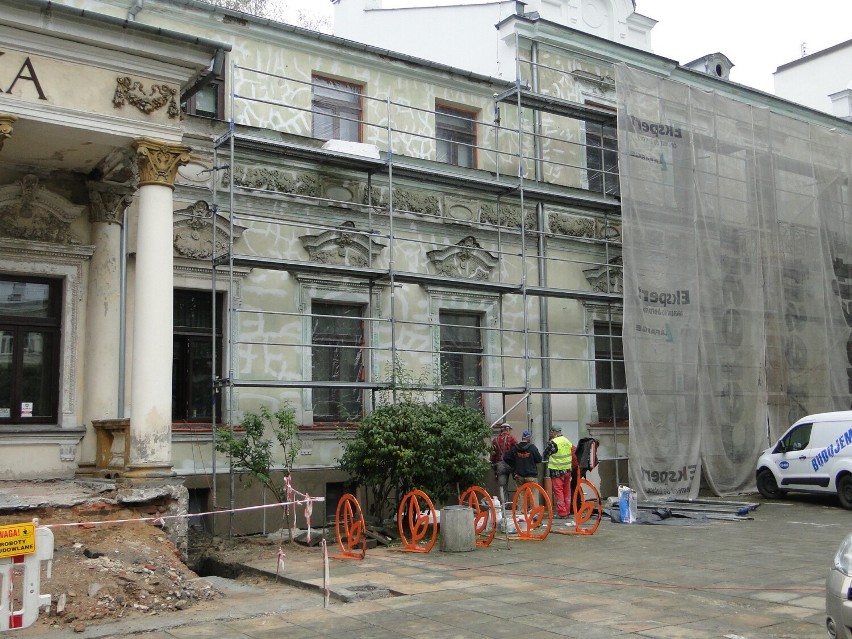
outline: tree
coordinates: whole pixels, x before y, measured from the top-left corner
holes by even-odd
[[[283,452],[284,477],[289,477],[301,446],[298,436],[294,409],[288,404],[272,414],[265,406],[261,406],[258,413],[246,413],[241,422],[241,429],[235,431],[225,428],[217,428],[216,451],[229,455],[232,470],[248,473],[248,485],[254,480],[261,482],[273,495],[278,504],[282,504],[288,501],[286,483],[277,482],[273,476],[276,465],[273,450],[274,441],[267,436],[270,431]],[[291,504],[285,511],[286,524],[292,535],[295,524],[295,504]],[[292,522],[290,518],[291,511],[293,516]]]
[[[301,10],[291,10],[286,2],[281,2],[277,0],[209,0],[213,4],[228,9],[238,11],[252,15],[286,23],[294,23],[300,27],[325,33],[331,33],[331,22],[329,18],[318,13]]]
[[[488,468],[488,450],[491,431],[482,414],[465,406],[441,403],[425,403],[406,398],[395,404],[382,405],[360,422],[358,430],[353,438],[343,441],[344,451],[339,460],[340,467],[350,474],[351,478],[368,489],[372,499],[368,510],[371,514],[381,515],[393,494],[398,498],[413,489],[421,489],[436,503],[444,502],[459,489],[463,490],[482,481]]]

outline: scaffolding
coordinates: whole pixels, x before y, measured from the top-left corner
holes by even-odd
[[[494,120],[472,119],[473,144],[442,137],[428,123],[436,122],[437,106],[358,93],[359,117],[334,116],[361,131],[361,144],[340,144],[315,138],[311,130],[317,77],[292,77],[234,63],[231,67],[229,130],[213,142],[213,165],[225,170],[213,193],[215,209],[229,221],[224,251],[213,257],[214,319],[217,277],[228,283],[223,376],[214,375],[214,387],[222,393],[222,420],[229,425],[239,422],[240,391],[273,393],[301,408],[303,426],[315,425],[314,392],[350,394],[365,414],[381,394],[395,398],[398,392],[413,391],[432,397],[476,398],[492,421],[524,403],[525,429],[565,419],[565,413],[612,433],[611,455],[600,460],[614,462],[615,483],[621,482],[626,451],[626,398],[620,342],[622,302],[620,200],[606,193],[617,180],[617,167],[607,166],[602,135],[595,146],[584,139],[589,126],[615,129],[615,109],[567,99],[551,91],[563,79],[592,78],[615,96],[611,77],[588,72],[602,63],[547,44],[547,62],[539,59],[541,44],[517,40],[516,81],[489,95]],[[323,320],[361,334],[356,343],[333,345],[341,359],[360,360],[358,379],[335,379],[319,374],[313,360],[325,347],[311,330]],[[437,146],[463,148],[474,160],[472,168],[435,160]],[[356,317],[314,311],[316,303],[358,301]],[[478,371],[448,380],[446,368],[452,356],[457,361],[477,360]],[[264,273],[263,291],[235,294],[243,273]],[[441,337],[446,328],[478,337],[450,348]],[[260,111],[280,125],[270,129],[253,118]],[[606,420],[598,420],[598,399],[611,406]],[[295,294],[295,300],[271,299],[269,290]],[[306,288],[326,292],[303,300]],[[601,161],[590,168],[587,159],[598,154]],[[466,316],[478,317],[471,333]]]

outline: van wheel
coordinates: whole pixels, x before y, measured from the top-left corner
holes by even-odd
[[[775,478],[771,471],[767,469],[762,469],[757,475],[756,481],[759,493],[766,499],[775,499],[783,497],[787,492],[779,488]]]
[[[837,481],[837,491],[839,500],[842,506],[847,509],[852,509],[852,475],[846,474]]]

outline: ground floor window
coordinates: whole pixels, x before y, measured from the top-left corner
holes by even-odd
[[[346,422],[358,419],[363,415],[363,390],[356,388],[346,388],[345,383],[364,382],[364,305],[323,302],[314,300],[312,304],[311,355],[312,381],[327,382],[329,386],[312,388],[314,422]]]
[[[442,310],[439,314],[440,330],[440,359],[442,384],[450,386],[482,386],[482,361],[483,357],[482,332],[482,315],[478,313],[468,313]],[[477,410],[482,410],[482,395],[479,391],[458,389],[443,391],[443,402],[461,404]]]
[[[215,298],[217,323],[214,331],[213,299],[210,291],[176,289],[174,293],[173,366],[172,371],[172,420],[176,422],[208,424],[212,423],[214,406],[217,415],[221,415],[219,393],[213,393],[213,350],[215,347],[217,367],[222,365],[222,312],[224,299],[222,293],[217,293]]]
[[[594,327],[595,362],[595,388],[600,389],[624,389],[621,393],[596,394],[596,404],[599,422],[606,422],[628,420],[628,400],[626,390],[626,380],[622,339],[622,328],[621,324],[602,322],[595,322]]]
[[[0,423],[22,424],[35,423],[56,423],[58,419],[62,281],[58,279],[0,276]]]

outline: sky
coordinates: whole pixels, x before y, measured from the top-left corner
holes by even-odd
[[[727,56],[734,66],[731,72],[731,80],[769,93],[773,91],[773,73],[777,67],[801,57],[803,48],[810,54],[852,38],[852,0],[733,0],[719,0],[709,3],[692,0],[636,0],[637,12],[659,21],[651,32],[653,52],[684,64],[708,54],[719,52]],[[332,16],[332,3],[328,0],[278,0],[286,2],[291,9],[297,8],[323,15]],[[385,6],[428,4],[443,4],[447,0],[385,0]]]

